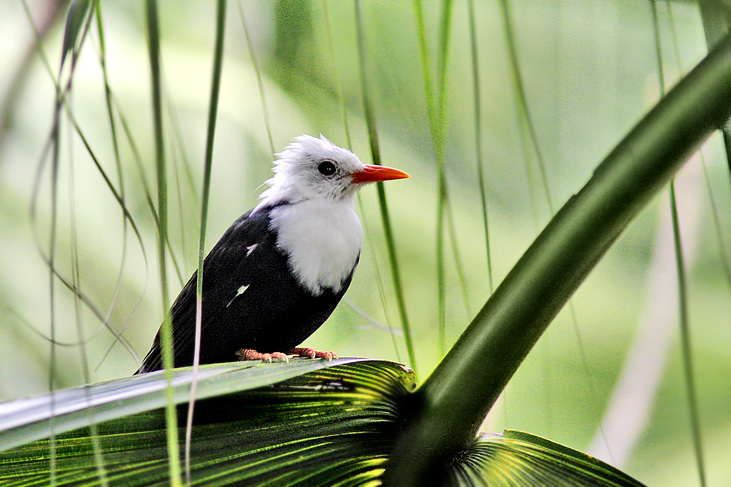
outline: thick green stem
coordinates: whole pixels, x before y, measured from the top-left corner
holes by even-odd
[[[472,442],[483,419],[518,367],[550,323],[602,256],[632,220],[669,181],[694,150],[731,115],[731,38],[727,37],[653,109],[605,159],[582,190],[565,204],[526,252],[437,368],[413,396],[413,410],[396,447],[393,461],[386,473],[388,485],[426,485],[427,478],[434,480],[435,469]]]
[[[701,14],[707,45],[709,49],[713,48],[716,44],[727,35],[731,29],[731,3],[724,0],[698,0],[698,6]],[[722,128],[729,172],[731,174],[731,126],[727,124]]]

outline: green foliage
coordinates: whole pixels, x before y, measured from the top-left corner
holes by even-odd
[[[37,350],[7,358],[25,380],[40,363],[42,388],[80,382],[72,374],[79,347],[86,384],[105,334],[83,329],[101,323],[130,354],[105,361],[102,377],[125,375],[135,349],[144,348],[167,305],[169,259],[181,281],[194,267],[186,256],[186,228],[201,225],[199,259],[205,251],[208,204],[215,228],[223,227],[255,198],[254,188],[268,173],[271,150],[299,132],[338,132],[342,127],[363,159],[392,159],[415,175],[414,193],[386,194],[383,187],[361,208],[369,236],[383,249],[365,257],[350,295],[370,305],[365,313],[388,317],[388,304],[398,309],[404,338],[359,329],[341,314],[329,322],[328,344],[343,336],[360,353],[386,356],[405,344],[411,365],[427,372],[470,319],[470,294],[485,306],[432,376],[414,391],[414,376],[393,363],[348,361],[203,367],[196,392],[190,371],[169,371],[170,388],[161,374],[123,379],[2,406],[0,474],[8,485],[56,482],[173,483],[183,475],[184,448],[189,452],[191,481],[205,483],[362,485],[395,478],[419,484],[444,476],[455,485],[494,484],[637,485],[625,475],[581,453],[525,433],[475,437],[488,410],[561,307],[630,222],[650,202],[693,149],[728,117],[728,41],[712,20],[724,18],[722,2],[700,1],[709,36],[720,48],[613,151],[582,192],[572,198],[503,281],[491,301],[493,261],[498,283],[529,240],[523,202],[533,200],[533,229],[542,226],[535,194],[572,195],[592,170],[578,161],[595,161],[655,99],[642,91],[647,64],[613,60],[652,44],[641,36],[650,26],[605,21],[605,12],[635,21],[648,12],[647,5],[584,1],[552,7],[530,2],[470,2],[467,16],[460,1],[398,3],[279,1],[268,10],[257,2],[238,2],[242,26],[226,20],[225,1],[219,0],[215,24],[190,5],[146,1],[148,64],[135,60],[106,70],[121,58],[118,40],[103,29],[100,3],[76,1],[67,16],[61,58],[98,54],[84,36],[98,34],[105,100],[117,172],[108,170],[103,138],[80,104],[94,105],[94,90],[66,94],[48,71],[58,97],[46,149],[54,153],[52,182],[48,183],[46,152],[32,190],[34,238],[48,268],[41,268],[45,287],[51,273],[51,333],[36,332],[44,348],[51,342],[50,384],[46,377],[47,351],[29,366]],[[596,377],[610,388],[635,314],[649,243],[634,236],[621,252],[634,257],[610,260],[585,307],[595,309],[578,324],[602,338],[591,358],[602,367]],[[528,393],[511,394],[510,424],[521,424],[521,415],[542,425],[569,424],[552,437],[580,446],[596,423],[605,390],[575,398],[587,381],[539,398],[531,381]],[[563,339],[558,354],[546,347],[546,359],[521,370],[543,389],[572,382],[571,351]],[[86,195],[104,221],[76,237],[84,204],[64,214],[66,201]],[[2,328],[21,335],[44,319],[21,317],[33,307],[7,298],[11,326]],[[380,289],[385,311],[374,305],[370,265],[378,276],[379,253],[392,274],[392,288]],[[150,263],[145,247],[156,234],[161,285],[145,291]],[[116,283],[104,265],[116,258],[103,242],[107,232],[123,250]],[[504,239],[502,258],[493,259],[488,237],[487,205],[491,204],[491,236]],[[4,301],[31,272],[26,267],[12,276],[0,297]],[[125,22],[138,14],[132,7],[104,3]],[[258,86],[236,47],[247,41]],[[191,393],[196,397],[193,429],[183,429]],[[652,2],[658,59],[661,55],[662,25]],[[213,55],[210,100],[197,73],[210,73],[210,51]],[[9,201],[16,188],[0,179],[0,202]],[[143,262],[127,246],[128,226],[133,230]],[[52,220],[51,259],[47,258],[45,218]],[[724,390],[723,376],[714,369],[712,395]],[[79,330],[76,341],[58,333],[70,322]],[[199,124],[195,104],[207,105],[208,125]],[[199,170],[189,164],[188,152],[205,154]],[[724,260],[723,215],[718,214],[718,242]],[[104,183],[92,194],[88,168]],[[69,70],[77,88],[87,70]],[[1,336],[0,346],[11,347],[23,340]],[[205,32],[215,34],[211,49],[200,42]],[[712,409],[727,419],[724,397]],[[188,11],[192,23],[178,25],[178,13]],[[147,183],[147,172],[157,172],[157,190]],[[35,127],[42,113],[27,102]],[[99,253],[77,253],[77,240]],[[477,142],[477,185],[471,154]],[[145,125],[128,107],[141,106]],[[670,2],[664,3],[675,38]],[[77,313],[60,313],[71,300]],[[142,41],[131,36],[120,43],[131,46]],[[713,350],[715,340],[693,341]],[[117,140],[117,119],[127,139]],[[191,187],[179,184],[181,167]],[[11,249],[0,256],[20,255],[26,250]],[[248,19],[253,35],[239,32]],[[96,8],[97,31],[88,28]],[[580,373],[594,377],[585,360]],[[682,347],[691,349],[687,326]],[[431,246],[436,218],[436,256]],[[17,397],[9,384],[3,397]],[[128,69],[135,83],[123,84]],[[145,328],[136,339],[135,321]],[[68,119],[72,137],[63,137]],[[250,111],[261,104],[265,115]],[[669,432],[659,420],[656,431]],[[506,55],[502,72],[498,53]]]
[[[329,486],[372,485],[379,483],[391,457],[409,452],[393,452],[402,422],[408,417],[408,396],[415,386],[413,371],[396,364],[381,361],[344,359],[330,363],[301,359],[286,363],[205,366],[200,370],[194,432],[190,449],[191,485],[228,485]],[[169,480],[166,422],[164,416],[166,382],[161,371],[84,388],[61,391],[54,395],[5,404],[0,412],[0,485],[45,485],[49,477],[49,439],[29,440],[55,434],[55,485],[101,485],[103,479],[111,485],[166,485]],[[587,485],[626,486],[639,485],[630,478],[592,458],[533,435],[511,431],[502,434],[482,437],[449,464],[446,483],[456,486],[488,485]],[[187,395],[192,379],[192,370],[176,370],[173,381],[179,416],[187,414]],[[88,422],[96,424],[94,437],[100,446],[103,463],[103,478],[96,469]]]
[[[61,62],[62,67],[68,55],[74,51],[77,47],[77,43],[82,35],[82,29],[85,29],[91,12],[92,0],[76,0],[70,5],[67,17],[64,35]]]

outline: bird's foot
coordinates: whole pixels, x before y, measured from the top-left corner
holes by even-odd
[[[236,352],[236,354],[241,361],[260,360],[267,362],[280,361],[289,362],[289,358],[286,354],[281,352],[263,353],[257,351],[253,349],[241,349]]]
[[[336,353],[331,351],[319,351],[309,347],[297,347],[290,350],[285,353],[279,352],[263,353],[253,349],[240,349],[235,353],[241,361],[246,361],[261,360],[267,362],[280,361],[289,362],[289,355],[299,356],[300,357],[314,359],[325,359],[330,362],[338,357]]]
[[[286,353],[293,355],[306,358],[315,359],[315,358],[326,359],[330,362],[334,359],[337,359],[338,357],[336,353],[331,351],[318,351],[312,348],[308,347],[298,347],[290,350]]]

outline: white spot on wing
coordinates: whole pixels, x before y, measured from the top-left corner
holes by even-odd
[[[249,246],[247,246],[247,251],[246,255],[247,257],[257,248],[258,244],[253,244]]]
[[[247,284],[248,285],[243,285],[238,288],[237,291],[236,295],[227,303],[226,307],[229,307],[237,297],[241,296],[248,288],[250,286]]]

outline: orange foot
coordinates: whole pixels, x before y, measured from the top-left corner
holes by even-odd
[[[331,351],[317,351],[312,348],[308,347],[299,347],[291,349],[287,353],[289,354],[307,358],[313,359],[317,358],[326,359],[331,362],[333,359],[337,359],[338,357],[336,353]]]
[[[241,349],[236,352],[236,354],[241,361],[260,360],[271,363],[273,360],[289,362],[289,357],[285,354],[281,352],[263,353],[257,351],[253,349]]]

